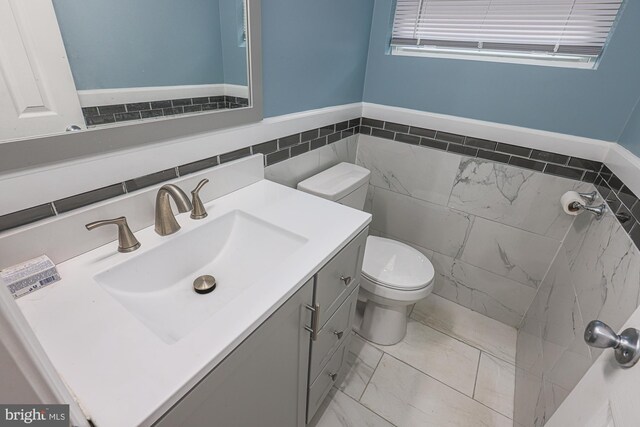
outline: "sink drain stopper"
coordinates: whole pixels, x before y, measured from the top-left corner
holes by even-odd
[[[201,294],[206,294],[212,292],[216,287],[216,281],[214,277],[210,275],[203,275],[195,279],[193,283],[193,287],[196,293]]]

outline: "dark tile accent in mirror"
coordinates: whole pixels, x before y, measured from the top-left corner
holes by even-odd
[[[125,121],[140,120],[165,116],[171,116],[188,113],[196,113],[204,111],[246,107],[249,105],[247,98],[227,96],[213,96],[209,97],[201,97],[133,103],[83,107],[82,109],[86,125],[90,127]]]
[[[62,199],[53,202],[57,213],[59,214],[65,212],[105,200],[125,194],[124,185],[121,183],[116,184],[87,192]]]
[[[137,120],[141,119],[141,115],[140,112],[136,111],[134,112],[118,113],[114,114],[114,115],[116,122],[133,120]]]

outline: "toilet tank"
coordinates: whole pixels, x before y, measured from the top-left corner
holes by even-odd
[[[370,171],[354,164],[343,162],[313,176],[299,183],[296,189],[360,210],[364,208],[369,179],[370,175]]]

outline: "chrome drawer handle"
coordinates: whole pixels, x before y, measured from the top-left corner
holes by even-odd
[[[352,280],[353,279],[349,276],[345,277],[344,276],[340,276],[340,280],[344,282],[345,286],[349,286]]]
[[[328,373],[328,374],[332,381],[335,381],[337,377],[337,373]]]
[[[305,330],[309,331],[311,334],[311,338],[314,342],[317,340],[319,325],[319,320],[320,308],[319,304],[315,304],[314,306],[306,305],[305,308],[312,312],[312,318],[311,323],[312,321],[311,327],[305,326]]]
[[[335,331],[333,332],[337,337],[339,341],[342,337],[344,333],[344,331]]]

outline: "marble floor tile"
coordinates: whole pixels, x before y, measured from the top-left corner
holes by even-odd
[[[483,352],[481,355],[478,371],[474,394],[473,398],[500,413],[510,418],[513,418],[513,409],[515,386],[515,365],[503,361]]]
[[[433,294],[417,303],[411,315],[412,318],[439,331],[456,338],[472,346],[484,351],[510,363],[515,363],[517,333],[515,328],[509,326],[459,305],[439,296]]]
[[[393,425],[381,417],[359,403],[338,390],[333,389],[327,397],[308,426],[311,427],[393,427]]]
[[[364,363],[371,367],[375,368],[379,362],[382,356],[382,351],[361,337],[354,333],[351,342],[350,352],[355,354]]]
[[[463,158],[459,166],[449,201],[449,206],[471,214],[559,240],[563,238],[574,218],[566,215],[557,201],[568,190],[587,191],[592,185],[564,178],[548,175],[511,166],[480,159]]]
[[[370,170],[371,174],[370,183],[375,186],[423,200],[442,205],[446,205],[448,200],[461,157],[456,154],[425,149],[426,148],[365,135],[360,135],[356,163]]]
[[[468,263],[482,268],[532,287],[536,289],[546,274],[560,245],[559,241],[516,228],[477,217],[474,221],[473,225],[460,259]]]
[[[436,273],[434,293],[475,311],[513,327],[519,326],[536,293],[535,289],[508,278],[496,274],[456,259],[434,252],[430,258],[434,266]]]
[[[382,356],[383,352],[368,343],[358,336],[354,334],[352,338],[351,346],[347,361],[349,367],[344,379],[338,388],[343,392],[354,399],[359,400],[363,393],[378,363]]]
[[[413,243],[427,249],[433,250],[454,257],[458,256],[462,251],[473,223],[473,216],[442,206],[376,187],[373,202],[373,219],[371,227],[395,238]]]
[[[419,371],[392,357],[385,353],[361,400],[362,404],[366,406],[398,427],[410,426],[433,427],[511,427],[513,423],[510,419],[494,411]]]
[[[391,346],[375,345],[385,352],[472,398],[480,354],[479,350],[414,320],[409,320],[406,337],[399,343]]]

